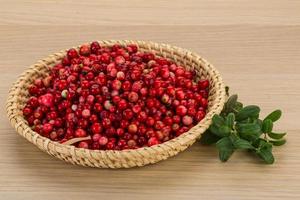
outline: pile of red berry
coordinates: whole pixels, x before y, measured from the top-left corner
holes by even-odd
[[[164,58],[158,57],[149,52],[140,52],[135,44],[124,46],[116,44],[111,47],[101,47],[97,41],[87,45],[82,45],[79,51],[70,49],[60,63],[53,67],[47,76],[35,80],[28,90],[31,96],[23,110],[23,115],[32,129],[41,135],[55,141],[64,142],[73,138],[90,136],[91,139],[79,142],[73,145],[81,148],[98,149],[104,150],[109,149],[119,150],[132,149],[159,144],[178,136],[187,131],[202,119],[206,114],[209,80],[194,81],[195,72],[187,70],[183,67]]]

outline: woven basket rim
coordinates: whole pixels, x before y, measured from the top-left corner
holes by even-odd
[[[186,132],[181,135],[163,143],[149,147],[142,147],[137,149],[119,150],[95,150],[79,148],[69,145],[65,145],[42,136],[32,130],[20,112],[18,114],[18,109],[11,109],[13,108],[17,108],[18,103],[16,98],[20,93],[21,89],[20,89],[30,74],[36,71],[36,66],[39,65],[49,66],[50,63],[57,63],[51,61],[57,56],[65,55],[67,50],[63,50],[58,53],[54,53],[39,61],[24,72],[13,85],[9,92],[6,108],[8,116],[12,124],[16,129],[18,133],[37,146],[38,140],[41,140],[44,146],[46,152],[49,144],[55,146],[56,150],[66,148],[77,156],[84,157],[87,155],[93,157],[93,154],[105,154],[109,153],[121,155],[122,154],[126,155],[133,153],[140,153],[146,151],[155,151],[161,148],[172,146],[174,142],[184,143],[188,140],[193,140],[199,137],[202,134],[197,135],[193,133],[194,129],[198,129],[200,128],[207,129],[211,121],[212,115],[220,113],[225,101],[225,87],[219,72],[215,69],[213,65],[195,53],[186,49],[175,46],[162,43],[157,43],[150,41],[128,40],[104,40],[102,41],[98,41],[100,44],[109,46],[117,43],[120,44],[136,44],[139,46],[142,44],[148,44],[157,48],[168,49],[184,54],[187,59],[198,59],[205,65],[214,70],[215,80],[216,80],[215,89],[219,95],[218,103],[213,105],[211,109],[199,123]],[[25,135],[28,131],[33,136],[30,141]],[[80,45],[72,47],[78,49]],[[59,58],[54,60],[59,61]]]

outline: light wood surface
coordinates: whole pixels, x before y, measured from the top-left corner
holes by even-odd
[[[108,1],[81,2],[61,1],[34,1],[1,1],[0,16],[0,100],[1,108],[0,122],[0,199],[74,199],[231,199],[300,199],[300,127],[299,122],[300,110],[300,6],[299,1],[232,1],[187,1],[183,4],[178,1],[172,3],[157,1],[131,1],[127,3],[123,1],[114,2]],[[18,135],[11,127],[6,117],[4,106],[8,89],[22,71],[39,59],[49,54],[78,44],[98,39],[137,39],[168,43],[190,49],[200,54],[216,66],[233,93],[238,93],[242,101],[248,104],[257,104],[261,106],[263,115],[277,108],[281,108],[284,114],[275,129],[288,132],[288,143],[284,146],[273,149],[277,162],[272,166],[262,164],[255,158],[243,152],[235,153],[229,162],[223,164],[218,160],[216,148],[195,144],[190,148],[177,156],[157,164],[144,167],[124,170],[108,170],[87,168],[71,165],[55,159],[42,152]]]

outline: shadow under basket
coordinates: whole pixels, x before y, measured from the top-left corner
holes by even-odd
[[[196,125],[187,132],[173,139],[163,143],[149,147],[145,147],[133,150],[124,150],[120,151],[112,150],[93,150],[78,148],[74,146],[60,144],[42,136],[32,130],[28,125],[22,114],[22,110],[29,97],[28,88],[33,82],[37,78],[45,76],[49,69],[61,60],[66,54],[66,50],[50,55],[33,65],[21,75],[10,90],[6,106],[7,114],[12,126],[15,128],[18,133],[40,149],[55,157],[70,163],[85,166],[101,168],[127,168],[152,164],[175,155],[184,150],[195,142],[208,127],[214,114],[219,114],[224,106],[225,100],[225,88],[219,73],[212,65],[198,55],[194,53],[184,49],[165,44],[161,44],[145,41],[117,40],[108,40],[104,41],[99,41],[100,45],[105,46],[110,46],[116,43],[122,45],[135,44],[139,47],[139,51],[145,51],[154,53],[155,55],[169,59],[176,63],[181,65],[188,69],[196,71],[196,80],[203,79],[208,79],[210,83],[210,88],[208,102],[209,102],[206,116]],[[77,49],[80,47],[74,47]]]

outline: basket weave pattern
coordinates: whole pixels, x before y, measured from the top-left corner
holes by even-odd
[[[133,44],[138,45],[140,51],[149,51],[154,53],[155,55],[167,58],[178,64],[182,65],[188,69],[196,72],[197,79],[204,78],[210,81],[209,103],[207,113],[204,119],[187,132],[171,140],[155,146],[136,149],[137,150],[125,150],[121,151],[107,150],[91,150],[79,148],[69,145],[64,145],[44,137],[35,132],[29,127],[27,122],[23,117],[22,110],[29,97],[28,88],[36,78],[45,76],[49,69],[61,60],[66,54],[66,50],[50,55],[46,58],[39,61],[24,72],[10,90],[6,106],[7,114],[12,125],[18,133],[42,150],[53,156],[70,163],[79,165],[102,168],[126,168],[142,166],[164,160],[184,150],[195,142],[200,136],[210,125],[212,116],[221,112],[225,101],[225,88],[219,73],[212,65],[198,55],[187,50],[165,44],[159,44],[151,42],[123,40],[107,40],[105,41],[99,41],[100,45],[105,46],[110,46],[117,43],[122,45]]]

